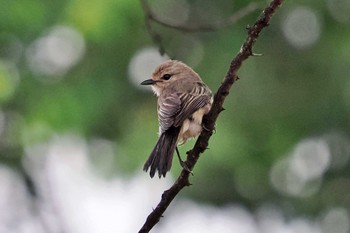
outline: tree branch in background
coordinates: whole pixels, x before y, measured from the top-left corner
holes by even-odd
[[[145,20],[146,28],[152,38],[153,42],[159,46],[159,50],[162,56],[166,52],[163,45],[161,36],[154,30],[152,26],[152,22],[154,22],[165,27],[177,30],[184,32],[192,33],[197,32],[207,32],[214,31],[229,27],[234,24],[238,21],[252,12],[259,8],[259,4],[255,2],[251,3],[237,11],[234,14],[223,20],[217,21],[210,24],[204,25],[191,25],[185,24],[181,25],[177,25],[170,22],[165,22],[160,18],[153,12],[148,4],[147,0],[141,0],[141,4],[145,15]]]
[[[147,2],[146,1],[148,0],[141,0],[141,4],[145,15],[145,25],[148,32],[152,38],[153,42],[157,45],[158,45],[160,54],[163,56],[165,54],[165,50],[163,45],[161,36],[155,31],[154,30],[152,26],[151,19],[153,18],[153,14]]]
[[[231,62],[229,69],[221,85],[215,95],[212,107],[209,113],[204,117],[203,122],[205,130],[204,129],[198,138],[192,150],[188,151],[186,163],[187,167],[191,170],[193,169],[201,153],[205,151],[208,145],[209,140],[212,135],[216,121],[220,112],[224,109],[223,106],[225,99],[228,95],[231,87],[238,78],[237,73],[243,62],[249,57],[254,55],[252,51],[253,46],[260,34],[263,28],[268,26],[271,18],[283,1],[284,0],[272,0],[272,2],[266,7],[253,26],[248,28],[248,35],[240,50]],[[146,221],[138,233],[145,233],[150,231],[159,221],[165,211],[172,201],[180,191],[183,188],[190,185],[189,178],[190,173],[187,169],[183,169],[180,175],[171,188],[165,191],[162,195],[161,200],[155,209],[151,212]]]

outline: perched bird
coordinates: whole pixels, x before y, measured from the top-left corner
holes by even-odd
[[[213,101],[211,91],[204,83],[196,72],[188,66],[179,61],[173,60],[168,60],[155,69],[151,78],[142,82],[141,85],[150,85],[158,98],[157,107],[159,126],[159,137],[158,141],[145,164],[143,169],[147,172],[150,167],[150,176],[153,177],[157,170],[159,178],[165,177],[167,172],[171,168],[173,156],[175,149],[179,157],[182,167],[187,168],[181,159],[177,149],[177,144],[184,144],[190,138],[196,137],[201,133],[202,127],[202,117],[209,112]]]

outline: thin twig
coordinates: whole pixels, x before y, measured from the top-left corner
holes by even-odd
[[[229,93],[230,89],[234,82],[238,80],[237,73],[242,64],[248,57],[253,56],[252,48],[263,28],[268,26],[271,18],[284,0],[272,0],[269,6],[267,6],[253,26],[248,28],[248,35],[240,50],[231,62],[229,69],[222,83],[214,97],[214,101],[210,111],[203,120],[204,128],[207,130],[203,130],[201,134],[198,138],[192,150],[188,151],[186,163],[188,168],[192,170],[196,163],[201,153],[205,151],[208,145],[209,140],[213,132],[216,120],[217,120],[218,116],[223,109],[223,104]],[[181,190],[183,188],[190,185],[189,178],[190,173],[187,169],[183,169],[180,175],[171,188],[165,191],[162,195],[161,200],[155,209],[151,212],[146,221],[138,233],[147,233],[156,225],[171,202]]]
[[[144,7],[144,9],[148,17],[148,19],[153,21],[163,26],[184,32],[207,32],[219,30],[230,26],[234,24],[241,19],[257,9],[258,9],[259,5],[258,3],[254,2],[251,3],[237,11],[234,14],[223,20],[217,21],[213,23],[205,25],[191,25],[187,24],[179,25],[164,21],[155,14],[153,13],[149,7],[146,2],[146,0],[142,0],[144,6],[147,5],[147,6],[148,7]]]
[[[165,50],[163,45],[161,36],[154,30],[151,23],[151,19],[153,18],[153,15],[149,6],[146,1],[147,0],[141,0],[141,4],[144,12],[145,14],[145,25],[148,32],[152,38],[153,42],[158,45],[159,51],[162,56],[165,54]]]
[[[165,49],[163,44],[161,35],[155,31],[153,27],[152,22],[154,22],[165,27],[189,33],[200,32],[207,32],[214,31],[226,28],[234,24],[241,19],[254,11],[260,7],[260,4],[253,2],[242,8],[234,13],[234,14],[223,20],[217,21],[210,24],[204,25],[192,25],[186,24],[180,25],[174,24],[170,22],[165,22],[154,13],[153,12],[146,0],[141,0],[141,5],[145,15],[145,24],[146,28],[152,39],[154,43],[158,45],[160,54],[163,55],[165,54]]]

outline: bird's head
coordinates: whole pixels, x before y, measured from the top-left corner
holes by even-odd
[[[152,88],[158,97],[163,90],[167,88],[170,85],[181,80],[186,79],[195,79],[199,81],[201,80],[198,74],[190,68],[190,67],[179,61],[173,60],[168,60],[157,67],[153,73],[152,78],[146,80],[141,83],[141,85],[152,85]]]

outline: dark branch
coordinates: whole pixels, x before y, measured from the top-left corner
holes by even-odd
[[[152,12],[146,1],[148,0],[141,0],[142,4],[144,10],[148,20],[151,21],[155,22],[163,26],[177,30],[179,30],[185,32],[205,32],[214,31],[228,27],[234,24],[241,19],[257,9],[259,7],[259,3],[253,2],[249,4],[245,7],[239,10],[232,15],[227,18],[223,20],[217,21],[213,23],[205,25],[190,25],[186,24],[180,25],[174,24],[170,22],[165,22],[155,14]]]
[[[161,36],[154,30],[151,23],[151,19],[153,18],[153,15],[149,6],[146,2],[146,0],[141,0],[141,4],[144,12],[145,14],[145,25],[148,32],[152,38],[153,42],[158,45],[160,54],[163,56],[165,52],[164,46],[163,45]]]
[[[263,28],[268,26],[271,18],[283,1],[284,0],[272,0],[269,6],[266,7],[253,26],[248,28],[248,35],[240,50],[231,62],[229,69],[221,85],[215,95],[212,107],[209,113],[204,117],[203,122],[205,130],[204,129],[198,138],[192,150],[188,151],[186,163],[188,168],[192,170],[199,158],[200,154],[204,152],[208,146],[209,140],[212,135],[216,121],[220,113],[223,109],[223,106],[225,99],[229,93],[231,87],[238,78],[237,73],[243,62],[248,58],[253,55],[252,49]],[[160,202],[156,208],[151,212],[139,233],[145,233],[150,231],[159,221],[165,211],[172,201],[182,188],[190,185],[189,178],[190,173],[187,169],[183,169],[180,175],[172,187],[164,192]]]
[[[159,51],[161,55],[164,55],[165,51],[162,41],[162,37],[154,29],[151,22],[154,22],[165,27],[177,30],[184,32],[192,33],[197,32],[205,32],[214,31],[229,27],[234,24],[238,21],[252,12],[259,8],[259,4],[255,2],[250,3],[245,7],[235,12],[234,14],[223,20],[218,21],[211,24],[205,25],[191,25],[187,24],[181,25],[177,25],[170,22],[165,22],[154,13],[148,4],[146,0],[141,0],[141,5],[143,10],[145,14],[145,22],[146,28],[148,32],[152,38],[153,42],[159,46]]]

